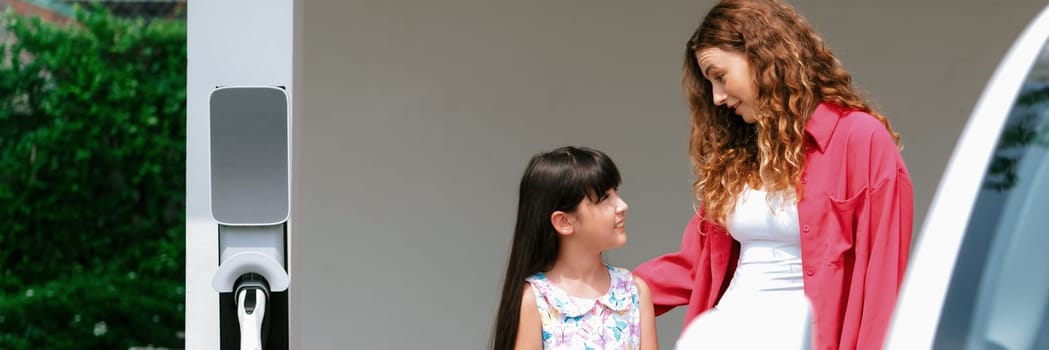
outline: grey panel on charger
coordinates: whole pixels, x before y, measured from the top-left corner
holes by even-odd
[[[231,225],[253,225],[274,224],[286,221],[289,213],[289,161],[288,132],[289,118],[288,97],[284,89],[276,87],[225,87],[214,90],[210,97],[211,187],[212,216],[220,223]]]

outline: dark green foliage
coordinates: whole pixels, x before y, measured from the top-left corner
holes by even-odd
[[[69,25],[56,25],[7,13],[3,17],[3,61],[0,65],[0,341],[0,349],[126,349],[131,346],[178,346],[184,318],[184,285],[186,25],[184,21],[120,19],[98,8],[79,12]]]

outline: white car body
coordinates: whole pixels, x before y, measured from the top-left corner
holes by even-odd
[[[1016,41],[996,70],[978,102],[958,142],[938,188],[913,251],[886,344],[887,349],[937,349],[941,348],[994,349],[1029,349],[1042,346],[1038,334],[1045,328],[1049,285],[1049,265],[1038,265],[1049,260],[1049,209],[1044,198],[1049,198],[1049,185],[1039,183],[1049,167],[1039,158],[1046,153],[1035,146],[1022,150],[1015,168],[1037,176],[1020,178],[1010,194],[998,195],[983,191],[992,158],[998,152],[1017,153],[997,150],[1003,131],[1012,119],[1014,106],[1022,89],[1032,83],[1032,69],[1049,63],[1044,50],[1049,34],[1049,7],[1037,16]],[[978,209],[977,203],[981,196],[994,202],[1010,218],[1000,222],[998,217],[987,219],[991,224],[980,224],[981,215],[993,215],[996,211]],[[951,295],[959,295],[952,300],[976,300],[966,311],[951,311]],[[967,238],[993,244],[970,245],[974,248],[962,249]],[[1049,129],[1045,116],[1035,116],[1043,131]],[[944,317],[945,313],[960,312],[971,317]],[[972,290],[958,291],[959,286],[978,286]],[[962,269],[967,263],[975,264],[979,268]],[[1032,237],[1032,232],[1039,234],[1044,238]],[[979,228],[973,225],[992,225]]]

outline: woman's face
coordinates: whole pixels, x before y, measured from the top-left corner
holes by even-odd
[[[744,54],[734,51],[725,51],[718,48],[707,48],[697,52],[696,56],[704,77],[711,83],[714,105],[723,105],[732,110],[746,122],[752,124],[756,122],[754,107],[754,86],[749,64]]]

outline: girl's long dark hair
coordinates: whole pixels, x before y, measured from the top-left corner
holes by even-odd
[[[512,349],[516,342],[522,297],[527,277],[550,269],[557,258],[560,240],[549,218],[555,211],[574,212],[585,197],[596,203],[607,196],[607,191],[618,187],[621,181],[617,167],[607,155],[595,149],[569,146],[538,154],[532,157],[520,182],[518,208],[514,234],[491,344],[493,349]]]

